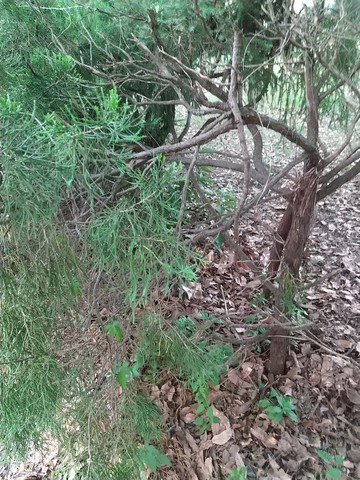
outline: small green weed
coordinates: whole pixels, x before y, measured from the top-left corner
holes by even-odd
[[[217,318],[213,315],[205,311],[201,311],[200,314],[201,321],[202,320],[206,322],[210,322],[214,324],[219,325],[223,323],[222,320]]]
[[[341,477],[343,472],[342,472],[341,468],[345,459],[343,455],[337,455],[333,456],[325,450],[317,450],[316,452],[318,456],[327,466],[325,473],[326,478],[332,480],[339,480]]]
[[[105,332],[110,336],[114,337],[115,338],[120,342],[121,342],[123,337],[123,333],[121,329],[117,320],[113,320],[105,325],[104,328]]]
[[[156,472],[161,466],[166,465],[170,465],[171,463],[168,457],[157,449],[157,448],[152,445],[147,444],[143,448],[139,450],[139,457],[143,462],[152,472]]]
[[[250,306],[256,307],[260,307],[266,305],[267,301],[263,292],[261,292],[258,294],[249,302]]]
[[[198,405],[196,411],[197,417],[193,423],[198,426],[201,434],[205,432],[213,423],[219,423],[220,419],[215,416],[211,405],[208,398],[210,389],[207,383],[203,383],[199,382],[199,384],[194,384],[193,389],[194,394],[195,392],[195,399]]]
[[[298,418],[295,412],[296,408],[294,405],[291,397],[282,395],[272,389],[268,395],[269,399],[264,399],[259,401],[259,405],[265,412],[270,420],[276,424],[280,423],[282,419],[286,416],[297,423]]]
[[[232,468],[227,478],[227,480],[247,480],[247,468],[245,467],[235,467],[237,468]]]

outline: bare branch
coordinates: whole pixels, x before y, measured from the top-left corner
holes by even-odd
[[[188,169],[183,188],[182,193],[181,200],[181,204],[177,225],[176,230],[178,238],[182,237],[181,236],[181,228],[185,211],[186,203],[186,197],[188,188],[190,183],[191,175],[195,166],[198,156],[199,150],[199,146],[196,146],[192,161]]]
[[[238,30],[235,30],[233,40],[232,68],[231,71],[231,80],[228,101],[235,120],[240,147],[244,168],[243,188],[237,209],[235,214],[234,223],[234,236],[236,244],[239,238],[239,223],[242,212],[242,210],[249,192],[250,184],[250,156],[245,135],[245,130],[243,121],[239,106],[238,93],[238,78],[237,69],[239,58],[239,45],[240,35]]]
[[[319,52],[314,48],[318,60],[322,65],[325,68],[329,71],[339,80],[345,85],[347,85],[354,94],[358,99],[360,102],[360,90],[355,86],[350,77],[345,75],[338,70],[335,66],[328,63],[323,59]],[[359,66],[357,69],[360,69],[360,64]]]
[[[360,161],[356,162],[348,171],[334,179],[332,182],[321,189],[320,190],[317,195],[317,199],[318,201],[322,200],[329,195],[335,192],[340,187],[354,178],[360,173]],[[353,158],[360,158],[360,154],[355,154]]]
[[[305,51],[305,68],[304,72],[305,88],[306,99],[307,109],[307,138],[310,143],[315,146],[317,142],[318,138],[319,131],[318,118],[318,102],[317,97],[314,86],[313,69],[313,59],[309,53]],[[314,166],[315,165],[308,165],[307,171]]]

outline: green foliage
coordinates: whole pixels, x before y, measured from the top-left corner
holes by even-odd
[[[67,239],[56,229],[46,226],[27,236],[10,235],[9,226],[3,227],[2,262],[0,273],[1,297],[1,313],[0,334],[1,338],[0,361],[3,371],[0,384],[1,399],[0,406],[0,443],[7,448],[9,454],[24,453],[30,444],[39,444],[42,440],[41,435],[49,430],[55,431],[59,425],[56,415],[66,384],[66,374],[56,358],[57,337],[56,332],[60,332],[69,320],[68,310],[74,305],[74,296],[77,292],[79,274],[77,260]],[[41,247],[41,262],[39,259]]]
[[[158,468],[164,465],[170,465],[171,463],[167,456],[161,453],[158,449],[151,445],[145,445],[139,452],[139,457],[143,462],[152,472],[156,472]]]
[[[133,472],[124,478],[137,478],[145,467],[140,445],[150,445],[155,449],[161,440],[161,414],[135,392],[131,381],[138,375],[137,367],[125,361],[113,363],[114,379],[125,389],[120,403],[109,371],[104,373],[104,381],[94,380],[98,374],[97,356],[85,347],[74,357],[68,343],[80,331],[77,319],[87,315],[78,299],[82,297],[89,277],[103,273],[108,289],[124,291],[130,310],[136,303],[145,301],[150,285],[167,287],[176,273],[180,279],[194,279],[194,269],[184,261],[188,251],[173,236],[179,205],[179,197],[177,193],[178,167],[165,165],[160,158],[148,172],[134,171],[126,163],[130,144],[140,138],[142,121],[126,103],[121,100],[116,91],[98,88],[92,100],[78,95],[76,105],[71,102],[45,114],[34,105],[30,111],[14,89],[14,100],[9,95],[0,99],[1,168],[2,172],[1,197],[2,267],[0,271],[1,291],[1,336],[0,361],[4,370],[0,385],[0,441],[3,451],[9,455],[24,455],[30,445],[38,446],[49,432],[60,441],[65,470],[76,471],[77,478],[92,479],[120,478],[120,471]],[[119,178],[123,179],[129,195],[109,200],[109,194]],[[104,325],[105,333],[122,341],[122,331],[115,321]],[[87,214],[84,221],[74,222],[80,197]],[[69,458],[75,451],[76,459]],[[157,462],[166,463],[162,457]]]
[[[150,366],[155,373],[160,369],[168,369],[181,380],[185,381],[188,386],[194,394],[198,406],[196,412],[198,416],[194,422],[199,428],[202,433],[212,424],[218,421],[209,402],[210,385],[215,386],[219,384],[219,376],[223,369],[224,362],[233,353],[231,348],[225,345],[210,345],[205,342],[198,343],[195,336],[190,336],[190,332],[177,326],[163,329],[161,320],[147,319],[146,328],[142,342],[138,346],[138,357],[137,361],[142,367]]]
[[[342,473],[341,467],[345,459],[342,455],[337,455],[333,456],[325,450],[317,450],[316,452],[318,456],[327,466],[325,473],[327,479],[334,480],[338,480],[342,477]]]
[[[147,297],[150,287],[156,287],[156,282],[163,282],[165,290],[169,287],[171,279],[176,275],[180,281],[195,281],[194,269],[184,262],[184,258],[191,253],[173,235],[179,208],[179,195],[175,184],[178,167],[174,164],[166,167],[158,164],[145,176],[140,172],[132,171],[124,166],[124,170],[129,178],[129,183],[136,192],[131,198],[122,197],[113,208],[105,210],[94,216],[93,220],[87,229],[87,238],[90,248],[94,255],[96,269],[118,276],[118,282],[123,278],[126,282],[127,296],[130,303],[145,301]]]
[[[269,30],[271,23],[264,12],[266,1],[222,2],[199,0],[198,9],[183,0],[155,3],[151,0],[114,2],[85,0],[76,4],[71,0],[46,1],[0,0],[0,171],[0,220],[1,246],[0,291],[1,318],[0,443],[6,455],[25,454],[30,445],[39,446],[47,433],[56,436],[69,473],[81,479],[139,478],[146,467],[154,471],[170,462],[160,451],[164,433],[160,410],[139,391],[137,378],[155,380],[166,370],[190,387],[198,406],[196,423],[203,432],[216,420],[209,399],[210,386],[218,384],[224,361],[232,354],[231,348],[198,338],[196,321],[188,317],[180,318],[171,326],[155,315],[137,319],[134,308],[147,303],[150,291],[168,291],[173,282],[195,281],[198,259],[174,236],[184,180],[181,168],[159,156],[146,166],[141,161],[128,164],[140,142],[148,146],[163,144],[174,125],[177,92],[194,107],[198,101],[189,95],[194,82],[186,72],[178,87],[158,79],[158,67],[150,62],[148,52],[154,53],[160,38],[164,50],[194,69],[210,75],[229,62],[234,24],[242,30],[238,70],[243,78],[245,102],[256,103],[260,97],[277,92],[281,109],[286,113],[304,108],[304,79],[286,70],[285,64],[303,62],[296,45],[281,45]],[[359,14],[352,0],[348,0],[344,17],[340,15],[340,5],[325,14],[314,34],[320,46],[332,31],[340,39],[332,49],[324,49],[324,59],[348,75],[358,59],[357,39],[342,36],[348,20]],[[124,333],[117,320],[91,327],[100,332],[101,340],[88,346],[84,332],[100,302],[108,303],[116,295],[117,318],[135,322],[135,362],[121,355],[120,343],[113,351],[102,351],[107,335],[122,343]],[[216,201],[220,215],[235,208],[235,197],[219,189],[202,168],[195,172],[204,190]],[[292,400],[275,393],[261,404],[271,419],[279,422],[284,415],[296,420]],[[335,90],[322,105],[322,113],[341,118],[348,117],[342,93]],[[315,75],[320,94],[337,84],[337,76],[325,75],[321,65],[316,65]],[[283,300],[289,314],[300,316],[291,309],[295,293],[290,287]],[[285,18],[281,0],[272,3],[279,23]],[[153,14],[159,39],[155,38],[148,25]],[[272,59],[284,62],[274,74]],[[221,248],[223,238],[217,237],[217,247]],[[215,321],[203,315],[204,322]],[[332,472],[340,465],[335,461]]]
[[[113,320],[104,326],[104,329],[106,333],[112,337],[116,338],[120,343],[123,337],[123,333],[119,325],[119,323],[117,320]]]
[[[268,399],[264,399],[259,401],[259,405],[265,412],[270,420],[276,424],[280,423],[282,419],[286,416],[297,423],[298,419],[296,412],[296,408],[293,403],[291,397],[282,395],[272,389],[268,395]]]
[[[247,468],[245,467],[237,467],[232,469],[227,478],[227,480],[245,480],[248,478],[247,475]]]
[[[220,420],[214,413],[212,406],[210,405],[209,398],[210,389],[208,383],[202,382],[204,383],[199,383],[192,385],[192,389],[195,394],[195,399],[197,403],[196,413],[197,415],[196,419],[194,420],[194,424],[199,427],[200,434],[203,434],[212,424],[221,422]]]
[[[191,336],[195,333],[197,328],[195,323],[193,319],[189,317],[185,316],[183,317],[179,317],[176,321],[176,325],[179,330],[186,336]]]

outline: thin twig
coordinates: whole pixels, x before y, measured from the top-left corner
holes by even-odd
[[[306,284],[299,288],[299,292],[307,290],[320,284],[327,280],[329,280],[343,271],[343,267],[338,269],[334,270],[324,275],[312,282]]]
[[[181,205],[178,220],[176,230],[178,239],[179,238],[181,237],[181,228],[184,216],[186,204],[186,201],[187,191],[190,183],[191,175],[195,166],[198,156],[200,146],[196,146],[192,161],[188,169],[184,185],[182,192],[181,201]]]

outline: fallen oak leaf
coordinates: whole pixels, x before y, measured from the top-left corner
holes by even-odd
[[[233,434],[233,430],[230,428],[225,430],[219,434],[214,436],[212,439],[213,444],[218,445],[224,445],[232,438]]]

